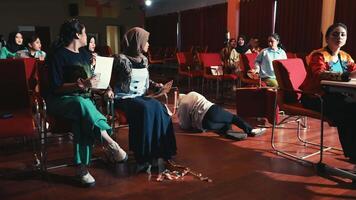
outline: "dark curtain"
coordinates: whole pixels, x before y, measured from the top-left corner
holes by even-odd
[[[288,52],[303,53],[309,53],[315,49],[321,48],[322,44],[322,37],[320,28],[321,26],[322,4],[322,0],[278,0],[277,6],[276,23],[276,32],[280,35],[282,43]]]
[[[247,43],[250,37],[255,37],[259,38],[262,47],[267,46],[267,38],[272,32],[272,22],[273,12],[274,0],[241,0],[240,5],[240,11],[239,34],[244,35],[247,37]]]
[[[149,40],[150,46],[155,47],[176,47],[177,45],[177,30],[178,14],[176,13],[172,13],[170,14],[162,15],[150,17],[145,18],[145,29],[150,32],[150,38]]]
[[[181,39],[181,47],[182,51],[187,51],[189,50],[191,46],[198,46],[203,44],[204,42],[203,37],[201,36],[203,28],[203,15],[202,8],[198,8],[200,9],[195,9],[183,11],[180,13],[180,17]]]
[[[189,50],[191,46],[199,46],[203,47],[208,46],[208,52],[217,52],[221,50],[224,46],[225,34],[227,30],[227,4],[225,3],[206,7],[195,9],[183,11],[181,13],[180,23],[181,31],[181,40],[182,50],[185,51]]]
[[[346,46],[342,48],[351,55],[353,59],[356,59],[356,40],[354,36],[352,35],[356,33],[356,16],[354,12],[355,12],[356,8],[356,1],[354,0],[337,0],[336,3],[335,13],[334,22],[339,22],[343,23],[347,26],[348,30],[348,36]]]
[[[204,44],[208,45],[208,51],[211,52],[219,52],[224,46],[225,37],[227,30],[227,4],[220,4],[216,5],[207,7],[204,8],[205,13],[204,18],[204,22],[203,20],[204,27],[202,35],[204,36]]]

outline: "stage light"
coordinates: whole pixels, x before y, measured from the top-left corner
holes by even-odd
[[[145,5],[147,6],[151,6],[152,2],[151,0],[145,0]]]

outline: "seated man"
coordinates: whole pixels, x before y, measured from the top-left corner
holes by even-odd
[[[182,129],[189,129],[194,128],[203,131],[208,130],[212,130],[217,132],[218,134],[233,138],[237,140],[242,140],[250,136],[256,136],[261,135],[267,130],[264,128],[257,128],[253,129],[249,124],[242,119],[236,115],[232,114],[221,107],[209,101],[203,96],[196,92],[191,92],[187,94],[180,94],[178,102],[178,109],[177,111],[178,115],[179,123]],[[243,130],[243,132],[239,132],[231,130],[231,124],[235,125]]]

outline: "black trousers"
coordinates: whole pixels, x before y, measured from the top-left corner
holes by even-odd
[[[339,138],[341,144],[346,157],[349,157],[352,162],[356,162],[356,119],[355,121],[356,113],[356,102],[350,102],[346,101],[346,96],[338,93],[328,93],[323,96],[324,106],[324,115],[335,123],[338,130]],[[320,111],[320,102],[318,99],[307,96],[302,96],[301,102],[305,107],[313,110]]]
[[[231,113],[225,110],[221,107],[215,104],[211,106],[205,115],[202,122],[202,125],[204,129],[217,131],[220,134],[225,134],[226,132],[227,131],[231,129],[231,124],[233,124],[237,126],[242,129],[245,133],[251,133],[252,128],[248,123],[238,116]]]

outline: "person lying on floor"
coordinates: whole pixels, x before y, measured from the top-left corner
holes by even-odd
[[[247,139],[247,136],[258,136],[264,134],[266,130],[265,128],[252,128],[248,123],[238,116],[231,113],[227,111],[218,105],[215,104],[206,99],[204,96],[196,92],[192,91],[187,94],[181,94],[179,95],[177,112],[180,126],[183,129],[197,129],[201,131],[211,130],[221,135],[239,140]],[[231,128],[232,123],[243,130],[243,132],[233,131]]]

